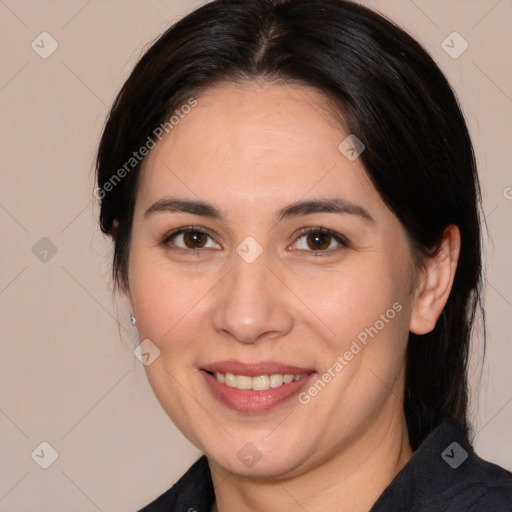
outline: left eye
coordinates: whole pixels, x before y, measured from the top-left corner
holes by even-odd
[[[302,233],[296,240],[295,244],[295,248],[300,250],[326,252],[332,250],[337,246],[348,246],[347,240],[342,236],[329,230],[321,229],[314,229]]]
[[[211,238],[209,234],[203,231],[190,229],[183,229],[175,232],[166,238],[165,242],[167,243],[171,241],[180,249],[191,250],[207,248],[217,248],[219,247]],[[210,242],[207,240],[210,239]]]

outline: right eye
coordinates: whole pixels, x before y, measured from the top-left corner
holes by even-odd
[[[189,227],[179,228],[166,235],[162,241],[162,244],[172,250],[175,250],[181,252],[187,252],[196,251],[205,248],[209,248],[220,249],[220,246],[214,242],[210,235],[205,231],[199,228],[192,226]]]

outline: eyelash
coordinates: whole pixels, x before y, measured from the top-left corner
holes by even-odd
[[[200,253],[202,249],[185,249],[178,247],[169,247],[168,244],[173,238],[181,234],[188,233],[198,233],[203,234],[213,239],[213,237],[206,231],[204,229],[197,226],[188,226],[180,228],[174,230],[164,236],[160,243],[164,246],[178,253],[183,254]],[[349,241],[342,235],[331,230],[318,226],[320,227],[306,228],[302,229],[297,235],[294,241],[294,244],[303,237],[309,234],[319,234],[329,236],[339,243],[341,247],[345,248],[349,247]],[[298,250],[313,254],[315,256],[324,256],[329,255],[341,249],[339,248],[333,249],[316,251],[312,250]]]

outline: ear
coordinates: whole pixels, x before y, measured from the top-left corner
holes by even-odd
[[[124,283],[121,275],[117,275],[117,280],[119,284],[119,292],[123,295],[127,309],[129,314],[133,314],[133,305],[130,291]],[[112,236],[115,240],[119,226],[119,222],[117,218],[114,217],[112,225]]]
[[[119,227],[119,220],[116,218],[114,218],[112,222],[111,235],[112,239],[115,240],[117,236],[117,232]]]
[[[421,272],[419,283],[415,291],[415,297],[412,310],[409,330],[417,335],[425,334],[433,330],[442,311],[447,301],[453,284],[460,251],[460,231],[456,225],[449,225],[444,231],[440,249],[434,256],[427,258],[425,265]]]

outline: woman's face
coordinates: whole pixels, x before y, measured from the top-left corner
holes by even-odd
[[[152,388],[162,407],[188,439],[216,463],[235,473],[249,475],[293,475],[333,458],[350,452],[355,462],[377,446],[392,426],[403,423],[403,387],[405,354],[413,296],[411,289],[415,273],[406,233],[395,216],[388,209],[365,174],[360,158],[342,142],[350,133],[344,133],[327,114],[328,102],[312,88],[250,83],[241,86],[217,85],[196,98],[198,103],[146,157],[136,200],[130,253],[128,305],[135,314],[140,340],[149,339],[161,353],[145,368]],[[364,443],[365,451],[352,450],[359,443]]]

